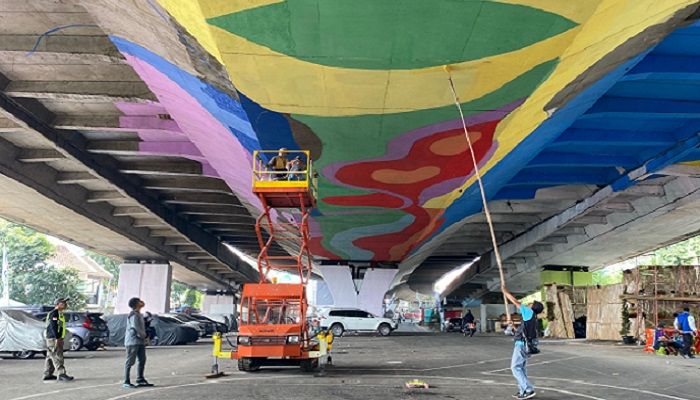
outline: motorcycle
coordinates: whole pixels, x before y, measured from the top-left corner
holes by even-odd
[[[472,337],[476,332],[476,324],[473,322],[469,323],[467,323],[463,325],[461,331],[465,337],[467,336]]]

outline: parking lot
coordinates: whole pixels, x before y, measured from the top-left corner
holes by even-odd
[[[480,336],[465,338],[458,334],[400,333],[387,337],[365,336],[349,336],[338,339],[334,351],[334,365],[319,373],[305,374],[295,368],[264,369],[256,373],[239,373],[233,362],[224,362],[221,366],[228,376],[211,380],[204,379],[212,363],[210,343],[204,340],[196,345],[148,348],[147,378],[158,386],[148,389],[123,389],[120,384],[123,362],[123,349],[111,348],[107,351],[67,353],[67,371],[77,378],[73,383],[41,382],[43,360],[0,360],[1,400],[19,400],[41,398],[81,400],[98,399],[262,399],[283,397],[289,399],[390,399],[395,398],[418,399],[509,399],[516,390],[509,369],[512,342],[509,338],[498,336]],[[539,399],[700,399],[700,362],[645,354],[637,347],[624,347],[612,344],[591,344],[575,342],[546,342],[541,345],[543,353],[530,359],[529,372],[537,388]],[[429,389],[405,389],[404,382],[415,378],[421,379],[430,385]]]

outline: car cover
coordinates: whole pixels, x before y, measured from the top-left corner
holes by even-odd
[[[181,345],[196,342],[199,336],[197,330],[168,318],[164,318],[154,314],[151,326],[155,328],[157,337],[156,345],[160,346],[173,345]],[[128,314],[116,314],[103,317],[107,322],[110,333],[109,346],[123,346],[125,337]]]
[[[5,352],[10,352],[30,350],[39,352],[45,350],[44,332],[45,328],[45,324],[24,311],[16,310],[0,310],[0,351]]]

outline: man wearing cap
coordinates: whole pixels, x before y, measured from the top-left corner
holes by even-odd
[[[55,306],[53,310],[47,315],[46,320],[47,325],[45,335],[47,347],[44,376],[43,381],[57,380],[66,382],[74,380],[74,378],[66,374],[64,363],[63,350],[66,331],[66,324],[63,312],[67,307],[68,298],[59,298],[54,302]],[[58,377],[53,373],[58,372]]]
[[[125,373],[123,387],[128,388],[145,387],[154,386],[145,380],[144,375],[146,359],[146,352],[145,347],[147,335],[145,321],[141,311],[145,304],[140,298],[134,297],[129,300],[128,304],[132,311],[130,313],[127,320],[125,336],[125,344],[127,356],[125,367]],[[130,372],[131,368],[138,360],[136,385],[132,384],[130,380]]]
[[[286,179],[287,171],[287,166],[289,162],[286,155],[287,149],[285,148],[280,148],[278,155],[272,158],[267,164],[269,168],[273,171],[272,176],[272,180],[282,180]]]

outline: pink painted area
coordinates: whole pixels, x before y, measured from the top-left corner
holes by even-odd
[[[152,116],[160,114],[168,114],[167,110],[160,104],[153,101],[141,103],[117,102],[116,101],[115,105],[123,114],[128,115],[133,115]]]
[[[220,175],[241,200],[259,209],[261,204],[251,191],[252,163],[252,156],[240,144],[229,130],[193,97],[165,75],[149,64],[127,53],[123,53],[127,61],[147,84],[151,90],[158,98],[159,102],[168,112],[181,130],[199,150],[211,165]]]
[[[159,141],[143,141],[139,143],[139,151],[146,153],[171,154],[185,156],[189,158],[204,158],[204,157],[199,150],[193,143],[184,141],[165,142]]]

